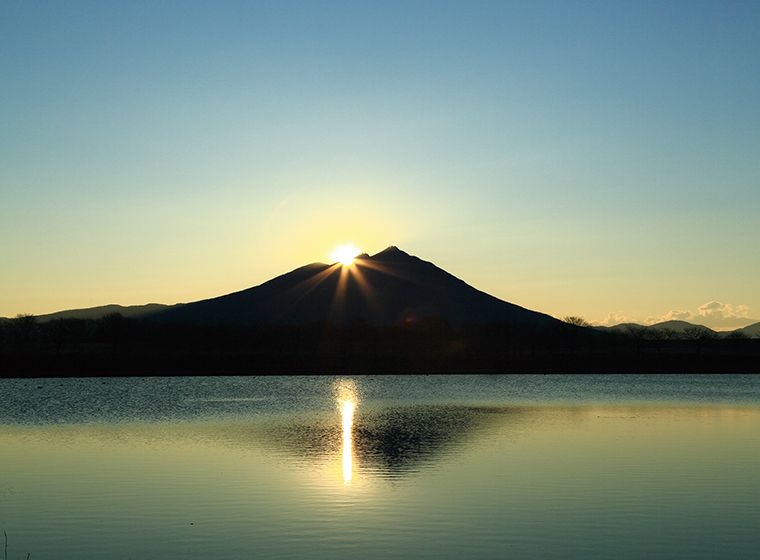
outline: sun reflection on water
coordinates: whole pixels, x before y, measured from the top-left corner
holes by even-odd
[[[349,485],[353,477],[353,450],[352,431],[354,414],[358,399],[354,384],[349,380],[343,380],[337,384],[337,399],[342,421],[342,473],[344,484]]]
[[[353,416],[355,407],[355,403],[351,401],[345,401],[342,405],[341,413],[342,415],[342,453],[343,479],[345,484],[350,484],[352,477],[353,461],[352,436]]]

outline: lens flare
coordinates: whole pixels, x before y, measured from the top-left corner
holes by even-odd
[[[352,264],[355,257],[361,253],[361,250],[354,245],[351,243],[337,246],[330,254],[330,258],[331,262],[339,263],[344,266],[348,266]]]

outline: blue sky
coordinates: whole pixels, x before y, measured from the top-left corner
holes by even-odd
[[[704,2],[239,2],[5,2],[0,7],[0,222],[0,316],[103,304],[188,301],[248,287],[307,262],[323,260],[335,244],[351,241],[372,253],[393,244],[443,267],[477,287],[512,302],[553,314],[646,321],[688,311],[694,321],[726,327],[760,317],[758,234],[760,196],[760,4]],[[706,315],[698,309],[709,301],[724,304],[725,316]]]

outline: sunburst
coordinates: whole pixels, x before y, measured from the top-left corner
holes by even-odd
[[[351,243],[339,245],[330,253],[330,260],[334,263],[339,263],[343,266],[349,266],[354,263],[354,258],[361,253],[361,250]]]

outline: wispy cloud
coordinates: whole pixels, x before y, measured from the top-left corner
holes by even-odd
[[[671,320],[680,320],[698,323],[712,328],[723,329],[733,329],[740,328],[757,321],[750,316],[750,310],[748,306],[744,304],[736,304],[724,303],[716,301],[711,301],[700,305],[695,311],[683,310],[672,310],[662,316],[657,318],[654,322],[659,322]]]
[[[759,321],[751,317],[749,305],[741,304],[734,304],[711,301],[698,306],[695,310],[671,310],[662,315],[648,317],[644,320],[636,320],[618,312],[609,313],[605,319],[593,323],[603,326],[610,326],[626,322],[639,322],[643,324],[652,324],[674,320],[680,320],[704,325],[716,329],[725,329],[729,330],[743,327]]]
[[[656,318],[651,318],[654,320],[651,322],[660,322],[673,320],[677,320],[688,321],[694,319],[694,314],[687,310],[672,310],[664,315]]]
[[[632,322],[630,318],[622,313],[616,312],[612,312],[607,314],[605,318],[601,320],[593,321],[592,324],[603,326],[612,326],[623,323]]]
[[[698,317],[703,317],[712,321],[734,321],[738,319],[749,319],[750,315],[748,306],[743,304],[735,305],[728,304],[715,301],[711,301],[700,306],[697,311]]]

